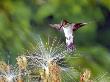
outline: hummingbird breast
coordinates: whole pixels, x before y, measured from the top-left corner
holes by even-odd
[[[71,27],[72,26],[67,26],[69,27],[63,27],[63,30],[66,38],[67,37],[68,39],[68,37],[73,36],[73,31]]]
[[[66,42],[67,48],[68,50],[72,50],[74,48],[73,37],[73,31],[71,27],[72,26],[67,26],[69,27],[63,27],[63,30],[66,38]]]

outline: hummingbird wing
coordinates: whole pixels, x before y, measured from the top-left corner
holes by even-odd
[[[60,31],[63,31],[63,27],[62,29],[61,24],[49,24],[50,26]]]
[[[66,20],[63,20],[59,23],[61,24],[50,24],[51,27],[55,28],[60,31],[63,31],[63,28],[62,27],[68,23],[70,23]]]

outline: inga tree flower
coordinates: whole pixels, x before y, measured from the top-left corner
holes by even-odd
[[[7,63],[0,63],[0,69],[1,67],[0,72],[0,82],[15,82],[16,80],[17,75],[18,77],[17,72],[18,71],[14,71],[16,70],[10,65],[5,64]]]
[[[64,45],[65,47],[64,43],[57,42],[57,41],[56,37],[55,39],[52,40],[54,41],[50,41],[50,40],[47,42],[46,43],[41,40],[41,38],[37,43],[39,44],[36,44],[37,46],[34,51],[29,53],[26,55],[27,61],[28,59],[28,64],[29,66],[38,68],[42,69],[44,73],[40,73],[42,78],[40,78],[44,81],[42,82],[48,82],[46,81],[53,82],[60,82],[60,75],[59,75],[60,73],[56,73],[59,71],[60,72],[60,68],[59,64],[63,64],[63,60],[67,54],[68,53],[66,49],[65,51]],[[49,81],[51,77],[52,81]]]
[[[41,77],[40,81],[47,82],[47,81],[52,82],[61,82],[61,81],[63,77],[59,75],[63,75],[61,74],[65,72],[67,73],[64,75],[71,76],[72,78],[72,79],[75,77],[70,75],[70,73],[68,73],[71,69],[67,66],[66,59],[66,58],[69,59],[70,55],[67,54],[72,54],[68,52],[65,47],[65,44],[60,42],[59,40],[58,42],[56,38],[52,39],[50,39],[47,41],[45,40],[44,42],[40,37],[40,40],[36,43],[36,47],[32,49],[32,51],[25,54],[25,56],[28,62],[28,67],[26,67],[30,69],[31,67],[31,70],[35,68],[37,69],[38,68],[42,70],[40,73],[40,77]],[[71,70],[71,73],[73,73],[72,75],[74,74]],[[38,38],[37,39],[38,41]]]
[[[80,82],[92,82],[94,81],[90,80],[91,74],[91,70],[90,72],[87,68],[82,75],[80,77]]]
[[[64,32],[66,38],[66,42],[67,48],[68,50],[72,50],[75,49],[74,41],[73,40],[74,36],[73,35],[73,31],[75,31],[81,27],[87,24],[88,23],[70,23],[66,20],[63,20],[63,22],[62,20],[60,24],[50,24],[51,27],[56,28],[56,29]]]
[[[24,76],[23,73],[17,67],[14,67],[14,66],[5,63],[5,62],[2,61],[2,62],[0,62],[0,82],[23,82],[23,81],[21,81],[22,79],[21,76]],[[20,80],[21,79],[21,80]]]

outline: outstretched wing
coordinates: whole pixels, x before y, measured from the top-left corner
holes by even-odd
[[[49,24],[50,26],[60,31],[62,31],[63,30],[60,24]]]
[[[63,28],[62,27],[68,23],[70,23],[66,20],[62,20],[60,24],[50,24],[51,27],[55,28],[60,31],[63,31]]]
[[[74,23],[76,24],[72,23],[72,27],[73,31],[75,31],[79,29],[81,27],[86,25],[88,23]]]

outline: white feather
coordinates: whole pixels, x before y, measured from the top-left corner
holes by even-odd
[[[72,31],[71,25],[65,25],[63,28],[64,33],[66,38],[66,44],[69,45],[72,43],[73,43],[73,29]]]

